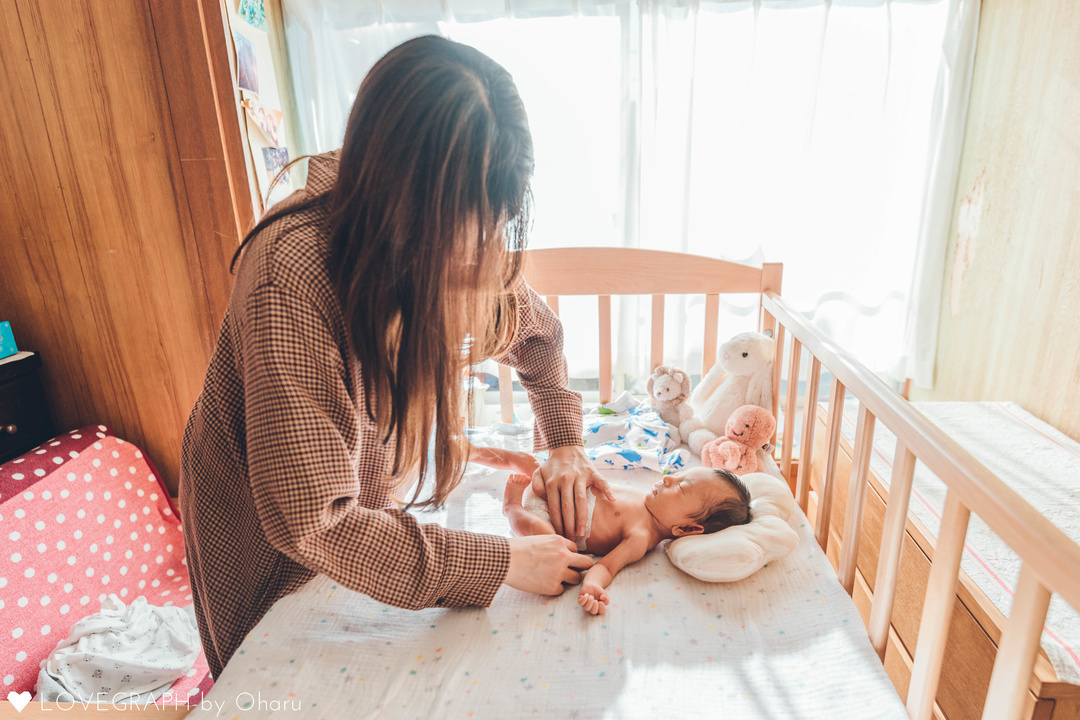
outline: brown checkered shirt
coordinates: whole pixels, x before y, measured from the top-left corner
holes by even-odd
[[[179,497],[189,571],[202,643],[213,675],[218,676],[244,638],[277,599],[296,590],[319,573],[381,602],[411,609],[490,604],[509,568],[509,547],[506,539],[418,523],[413,516],[394,507],[383,479],[390,475],[392,444],[383,444],[365,413],[359,367],[348,346],[342,312],[330,280],[325,210],[311,209],[278,220],[261,232],[245,251],[203,389],[191,413],[184,436]],[[553,448],[581,443],[581,396],[568,390],[561,324],[531,288],[522,300],[522,331],[503,361],[515,367],[537,413],[538,442]],[[311,159],[307,186],[289,201],[329,189],[336,175],[335,153]]]

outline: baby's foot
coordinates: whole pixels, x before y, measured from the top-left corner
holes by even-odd
[[[522,509],[522,505],[524,492],[528,484],[528,477],[524,484],[518,479],[526,476],[518,475],[510,475],[505,485],[503,510],[504,514],[508,514],[511,510]]]

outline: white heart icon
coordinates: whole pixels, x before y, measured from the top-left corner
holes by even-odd
[[[21,713],[21,712],[31,700],[31,692],[25,691],[18,693],[10,691],[7,696],[8,701],[14,706],[17,712]]]

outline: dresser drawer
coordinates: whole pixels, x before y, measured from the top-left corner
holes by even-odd
[[[36,373],[31,373],[0,384],[0,464],[22,454],[52,437],[55,433],[48,410],[41,382]]]

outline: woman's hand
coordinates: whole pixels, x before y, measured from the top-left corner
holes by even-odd
[[[540,484],[545,488],[551,523],[557,533],[571,540],[584,534],[588,519],[587,488],[593,487],[599,490],[610,500],[615,500],[608,483],[594,468],[583,447],[579,446],[566,446],[552,450],[547,461],[539,468]]]
[[[564,584],[576,584],[581,581],[580,570],[588,569],[594,563],[589,557],[577,553],[574,543],[556,535],[539,535],[510,538],[510,565],[504,583],[518,590],[547,595],[559,595],[565,589]]]

